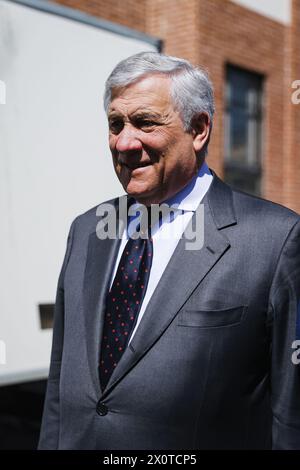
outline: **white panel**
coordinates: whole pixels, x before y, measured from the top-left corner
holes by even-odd
[[[287,24],[291,22],[291,0],[232,0],[233,2],[255,11],[260,14],[282,23]]]
[[[5,344],[6,364],[0,363],[0,383],[11,382],[22,377],[35,377],[48,368],[52,332],[40,329],[38,310],[38,303],[54,303],[57,279],[64,254],[67,234],[71,222],[76,215],[105,200],[123,192],[114,174],[107,143],[107,130],[105,114],[102,108],[102,97],[105,79],[118,61],[134,53],[144,50],[153,50],[154,46],[141,40],[126,37],[54,15],[2,0],[0,4],[0,78],[6,89],[6,104],[0,104],[0,200],[1,220],[0,243],[0,337],[1,345]]]

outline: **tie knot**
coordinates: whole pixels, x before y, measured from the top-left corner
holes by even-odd
[[[141,214],[141,216],[140,231],[143,238],[151,238],[151,227],[152,223],[151,212],[151,206],[144,206],[144,208]]]
[[[137,203],[132,204],[128,213],[127,230],[129,238],[135,239],[140,238],[144,239],[151,238],[151,224],[153,227],[152,218],[153,216],[151,212],[151,206],[147,206]]]

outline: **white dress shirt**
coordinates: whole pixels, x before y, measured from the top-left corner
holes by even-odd
[[[134,335],[137,329],[152,295],[161,278],[162,275],[184,231],[209,188],[212,181],[213,177],[205,161],[198,173],[185,188],[184,188],[173,197],[163,202],[171,207],[175,206],[177,209],[174,218],[163,219],[161,225],[152,228],[153,250],[153,257],[147,289],[139,312],[135,327],[130,338],[130,342]],[[132,220],[131,218],[128,225],[128,230],[124,230],[110,285],[112,285],[123,250],[128,240],[128,234]]]

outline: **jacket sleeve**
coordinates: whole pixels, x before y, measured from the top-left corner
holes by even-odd
[[[282,449],[300,449],[300,349],[298,356],[295,348],[297,344],[297,321],[299,325],[300,287],[300,219],[291,230],[283,246],[279,257],[270,292],[269,305],[269,311],[271,315],[272,332],[271,375],[272,432],[272,448],[277,450]]]
[[[38,450],[54,450],[58,448],[59,436],[60,416],[59,387],[61,362],[63,347],[64,323],[64,278],[72,247],[73,235],[76,218],[72,224],[68,235],[67,246],[62,267],[59,277],[57,288],[54,316],[53,334],[50,367],[43,412],[42,422],[38,446]]]

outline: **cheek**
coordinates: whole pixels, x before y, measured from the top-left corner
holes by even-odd
[[[161,133],[158,132],[154,135],[150,135],[143,139],[143,145],[144,149],[151,158],[153,162],[160,165],[165,165],[165,161],[169,156],[172,152],[172,146],[173,148],[172,140],[166,138],[165,134],[161,132]]]
[[[177,139],[173,139],[173,140],[169,142],[167,148],[166,146],[166,150],[167,160],[174,164],[177,162],[179,165],[184,162],[184,160],[192,155],[192,146],[191,146],[189,141],[180,139],[176,140]]]

